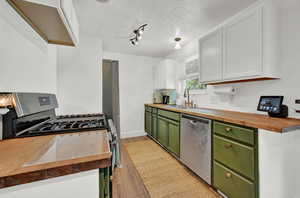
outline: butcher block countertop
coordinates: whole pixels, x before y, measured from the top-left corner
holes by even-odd
[[[107,130],[96,131],[64,134],[45,136],[41,136],[25,138],[20,138],[0,141],[0,188],[17,185],[50,178],[76,173],[89,170],[107,167],[111,165],[111,154]]]
[[[280,133],[287,132],[295,130],[300,129],[300,119],[286,118],[273,118],[266,115],[257,114],[253,113],[248,113],[231,111],[214,109],[205,108],[187,109],[179,108],[175,106],[170,105],[154,104],[146,104],[146,106],[177,112],[190,115],[208,118],[209,119],[221,121],[240,125],[254,128],[263,129],[274,132]]]

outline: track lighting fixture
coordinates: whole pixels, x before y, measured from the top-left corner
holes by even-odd
[[[131,44],[133,45],[137,45],[138,43],[142,38],[142,36],[145,30],[145,27],[149,24],[143,24],[143,25],[139,27],[133,31],[134,35],[134,37],[130,39]]]

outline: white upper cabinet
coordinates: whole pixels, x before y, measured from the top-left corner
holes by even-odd
[[[214,81],[218,80],[222,78],[222,32],[218,30],[202,38],[201,39],[199,43],[199,51],[200,77],[201,81],[208,82]]]
[[[231,81],[238,81],[258,79],[272,79],[279,78],[280,48],[280,35],[279,31],[280,15],[280,7],[279,0],[267,0],[256,3],[229,19],[199,40],[199,50],[200,66],[201,70],[200,75],[201,82],[209,84],[226,82]]]
[[[260,8],[228,24],[224,28],[224,60],[223,75],[223,79],[231,79],[245,77],[249,77],[258,75],[262,74],[263,70],[262,59],[262,49],[263,45],[262,38],[263,34],[262,23],[262,8]]]
[[[170,59],[163,59],[154,69],[154,88],[157,89],[175,89],[176,87],[176,77],[177,65],[176,61],[174,61]]]
[[[52,44],[66,45],[70,46],[74,46],[78,45],[79,41],[79,26],[78,21],[75,10],[72,0],[7,0],[8,2],[20,15],[46,42]]]

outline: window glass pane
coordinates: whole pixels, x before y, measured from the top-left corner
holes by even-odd
[[[199,82],[199,78],[194,78],[196,79],[189,79],[185,81],[185,88],[193,90],[201,89],[205,89],[206,87],[206,85]]]
[[[187,62],[185,66],[185,74],[188,75],[195,74],[199,73],[199,70],[198,59],[194,59],[194,60]]]

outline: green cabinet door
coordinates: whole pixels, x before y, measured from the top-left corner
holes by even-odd
[[[170,121],[169,122],[169,144],[168,149],[179,157],[180,153],[180,127],[178,122]]]
[[[168,120],[159,116],[157,122],[158,122],[157,125],[157,138],[158,140],[163,146],[168,147]]]
[[[153,132],[151,134],[154,139],[157,139],[157,119],[158,119],[156,114],[152,114],[152,128],[151,132]]]
[[[112,194],[111,193],[110,174],[110,167],[105,168],[99,169],[99,197],[102,198],[111,198]]]
[[[145,113],[145,132],[149,135],[151,135],[152,121],[152,113],[151,113],[147,111]]]

